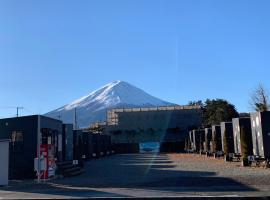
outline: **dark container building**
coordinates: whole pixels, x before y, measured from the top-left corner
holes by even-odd
[[[71,124],[63,124],[62,127],[62,138],[63,154],[63,160],[65,161],[69,161],[73,160],[73,125]]]
[[[111,143],[111,137],[108,135],[99,134],[88,131],[79,130],[75,130],[74,133],[74,138],[73,142],[74,146],[74,159],[77,160],[88,160],[92,158],[96,158],[104,156],[110,153],[112,148]]]
[[[221,136],[222,150],[224,153],[225,145],[225,137],[224,139],[225,132],[226,130],[227,139],[226,139],[228,151],[230,153],[234,153],[234,144],[233,133],[233,129],[232,122],[221,122],[220,126],[221,132]]]
[[[205,140],[204,151],[207,152],[211,152],[211,146],[210,146],[212,138],[212,129],[210,128],[205,128]]]
[[[221,136],[221,129],[220,125],[213,125],[212,128],[212,152],[215,153],[218,151],[222,151],[222,147]],[[216,152],[214,151],[213,146],[213,142],[216,137]]]
[[[193,130],[193,150],[197,152],[200,152],[202,150],[203,146],[204,138],[205,140],[204,133],[205,133],[204,130]]]
[[[73,156],[74,160],[81,160],[83,156],[82,155],[84,154],[83,139],[83,134],[82,130],[73,130]]]
[[[185,140],[188,134],[188,131],[192,128],[201,126],[202,120],[202,110],[200,106],[163,106],[159,107],[147,107],[115,109],[109,110],[107,112],[107,124],[105,127],[105,133],[111,135],[113,145],[118,153],[135,153],[140,152],[139,148],[143,143],[154,142],[158,142],[160,147],[160,152],[175,152],[184,151],[185,144]]]
[[[55,160],[62,161],[62,122],[58,120],[38,115],[33,115],[31,116],[20,117],[0,119],[0,139],[10,139],[9,170],[9,175],[10,179],[22,179],[35,178],[36,174],[34,170],[34,160],[37,156],[38,149],[38,142],[40,145],[49,149],[47,153],[48,155],[43,154],[49,157],[51,165]]]
[[[261,112],[251,113],[251,122],[252,134],[253,152],[255,156],[259,156],[263,158],[268,159],[270,158],[270,111],[266,111],[268,112]]]
[[[194,143],[193,138],[193,130],[191,130],[190,132],[189,130],[188,137],[190,143],[190,147],[191,149],[189,150],[193,150],[193,141]]]
[[[247,142],[248,152],[249,155],[253,155],[252,135],[251,125],[251,121],[250,117],[246,117],[244,118],[233,118],[232,120],[233,126],[234,142],[234,146],[235,154],[241,155],[242,154],[241,149],[241,140],[242,130],[244,130],[244,134],[247,134],[247,137],[250,138]]]

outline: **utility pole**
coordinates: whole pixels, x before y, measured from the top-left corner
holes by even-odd
[[[38,183],[40,183],[40,177],[41,169],[41,165],[40,160],[41,160],[40,156],[41,158],[40,151],[41,139],[40,124],[40,115],[38,115],[38,120],[37,135],[38,133],[37,138],[37,150],[38,166],[37,172],[38,176]]]
[[[19,117],[19,109],[24,109],[24,107],[16,107],[17,112],[16,116]]]
[[[75,112],[74,125],[74,129],[77,130],[77,109],[75,107]]]
[[[15,109],[16,107],[16,117],[19,117],[19,109],[24,109],[24,107],[22,107],[16,106],[18,107],[12,106],[0,106],[0,109]]]

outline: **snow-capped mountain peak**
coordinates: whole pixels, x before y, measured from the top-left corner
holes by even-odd
[[[96,121],[106,121],[106,113],[107,109],[115,108],[120,107],[151,107],[168,105],[172,105],[171,103],[161,100],[152,96],[148,94],[142,90],[126,82],[118,80],[119,81],[114,81],[98,89],[83,97],[76,100],[71,103],[66,105],[45,115],[56,118],[55,117],[60,115],[62,120],[65,122],[72,123],[74,118],[74,110],[76,107],[78,119],[78,123],[81,127],[85,127]]]

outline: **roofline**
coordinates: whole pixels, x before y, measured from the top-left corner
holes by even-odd
[[[14,119],[25,118],[36,117],[40,116],[46,118],[58,121],[63,123],[61,120],[50,117],[44,116],[45,115],[36,114],[34,115],[30,115],[15,117],[1,118],[0,119],[1,120],[5,120]]]

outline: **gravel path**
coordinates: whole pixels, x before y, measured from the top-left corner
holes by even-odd
[[[226,195],[233,196],[247,196],[270,195],[270,170],[261,168],[245,168],[240,166],[240,163],[235,162],[231,163],[226,163],[222,160],[211,158],[207,158],[204,156],[189,154],[163,154],[159,155],[147,154],[131,154],[129,155],[118,155],[90,161],[85,163],[86,174],[76,177],[53,180],[43,184],[37,184],[32,181],[22,182],[11,182],[11,186],[0,189],[0,197],[7,198],[57,198],[90,197],[141,197],[146,196],[150,197],[155,196],[165,197],[172,196],[203,196],[207,195],[222,196]]]

